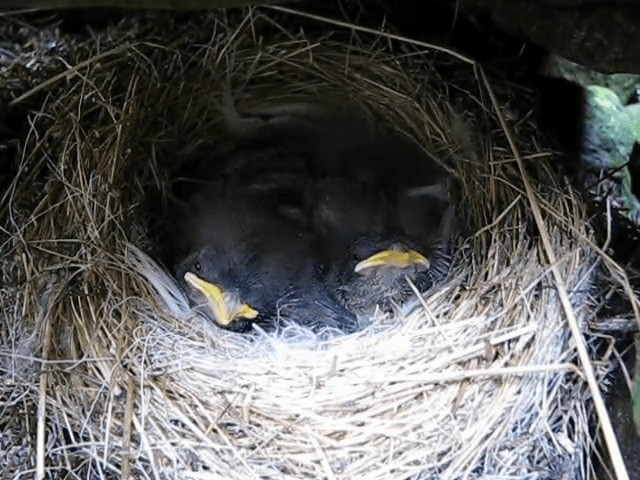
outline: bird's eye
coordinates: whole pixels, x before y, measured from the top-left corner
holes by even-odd
[[[202,268],[201,264],[198,262],[197,261],[194,265],[194,268],[196,272],[200,272]]]

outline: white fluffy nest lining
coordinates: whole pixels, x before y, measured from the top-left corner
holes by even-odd
[[[47,82],[48,95],[37,88],[23,97],[42,100],[40,111],[34,114],[19,173],[3,201],[3,218],[9,239],[3,244],[2,397],[4,429],[13,441],[4,446],[4,472],[38,472],[50,478],[397,478],[518,478],[579,479],[592,477],[593,406],[559,292],[567,291],[571,313],[581,327],[591,318],[599,290],[594,281],[601,261],[580,201],[547,165],[553,154],[539,147],[536,130],[524,122],[509,126],[517,143],[510,146],[489,93],[506,89],[487,79],[476,66],[450,54],[377,34],[341,30],[345,41],[303,35],[283,26],[299,21],[251,10],[236,18],[210,13],[182,27],[163,16],[152,21],[177,35],[172,39],[154,37],[153,29],[131,33],[131,25],[118,26],[91,40],[78,51],[78,63]],[[308,331],[289,330],[277,337],[262,333],[249,336],[219,330],[192,314],[171,278],[146,254],[154,250],[145,230],[144,196],[154,185],[159,187],[172,160],[215,136],[223,90],[229,83],[239,107],[295,95],[329,95],[357,102],[415,139],[455,172],[462,186],[458,209],[471,234],[457,243],[454,265],[448,279],[394,318],[379,318],[358,334],[321,340]],[[542,211],[543,232],[535,225],[532,204]],[[433,66],[446,66],[450,79],[441,78]],[[558,259],[549,263],[545,240]],[[522,176],[515,156],[519,156],[528,173]],[[114,45],[110,50],[97,50],[99,43]],[[528,193],[524,178],[534,186]]]

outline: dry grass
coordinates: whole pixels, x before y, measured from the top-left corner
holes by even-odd
[[[612,287],[594,282],[603,269],[616,273],[608,278],[630,291],[623,276],[595,244],[582,204],[569,185],[552,172],[553,157],[532,125],[522,122],[509,125],[532,189],[528,190],[486,87],[497,91],[497,104],[509,86],[483,81],[475,65],[446,53],[379,35],[353,31],[343,39],[306,36],[283,27],[281,15],[252,10],[240,15],[210,14],[180,26],[160,15],[134,36],[115,27],[105,34],[116,44],[103,51],[99,36],[78,47],[79,61],[15,100],[37,102],[18,174],[2,200],[2,312],[0,336],[2,426],[12,448],[5,447],[4,472],[60,478],[144,478],[593,478],[593,399],[568,324],[561,291],[566,291],[572,315],[581,329],[592,319],[601,291]],[[469,235],[459,241],[454,265],[448,280],[395,318],[380,318],[358,334],[322,340],[303,330],[244,336],[216,329],[192,314],[172,279],[147,255],[155,252],[146,209],[150,190],[161,200],[167,176],[180,157],[192,155],[221,137],[220,104],[229,85],[239,111],[293,97],[322,96],[353,101],[406,133],[455,173],[461,186],[457,202]],[[155,30],[175,32],[170,38],[156,36]],[[442,65],[455,76],[440,78]],[[541,209],[536,225],[531,205]],[[549,247],[558,261],[550,265]]]

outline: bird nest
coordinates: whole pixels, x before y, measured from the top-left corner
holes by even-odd
[[[552,168],[553,154],[516,107],[527,102],[526,94],[489,77],[471,62],[449,51],[380,33],[335,24],[330,35],[285,27],[302,19],[272,10],[201,14],[177,24],[167,15],[124,21],[73,46],[71,62],[13,102],[34,105],[17,173],[3,199],[2,290],[2,469],[6,472],[36,471],[51,478],[448,478],[588,478],[593,476],[593,406],[575,332],[593,318],[603,284],[596,282],[604,262],[580,200]],[[221,138],[221,110],[227,90],[240,110],[292,98],[324,97],[356,103],[418,143],[457,178],[456,211],[464,232],[456,242],[450,275],[395,316],[380,315],[366,328],[354,334],[322,338],[302,327],[245,335],[218,329],[192,311],[170,275],[157,262],[151,207],[165,199],[166,181],[175,164]]]

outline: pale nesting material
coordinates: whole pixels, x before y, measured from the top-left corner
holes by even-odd
[[[473,83],[473,65],[386,39],[383,34],[342,43],[272,28],[277,19],[251,11],[241,19],[210,13],[181,28],[165,16],[143,21],[133,45],[92,37],[77,53],[84,66],[62,77],[41,107],[2,217],[12,237],[2,247],[4,278],[24,287],[4,291],[2,320],[2,392],[5,419],[21,449],[7,453],[3,471],[37,469],[62,478],[69,469],[80,478],[316,478],[555,478],[591,478],[589,422],[593,421],[587,388],[576,366],[574,346],[550,272],[513,157],[488,105],[467,123],[464,139],[459,137],[461,112],[454,112],[444,91],[484,92],[486,85]],[[461,187],[455,202],[470,236],[458,242],[449,278],[394,318],[380,317],[355,335],[321,337],[294,325],[277,334],[242,335],[220,330],[193,314],[171,278],[149,255],[152,238],[145,237],[147,195],[180,159],[208,150],[207,143],[221,140],[219,109],[228,85],[241,112],[300,96],[352,101],[414,139],[454,173]],[[519,147],[529,170],[535,173],[537,195],[577,318],[585,325],[599,291],[594,282],[598,258],[581,204],[547,167],[552,153],[539,149],[535,128],[518,124]],[[459,73],[455,85],[438,76],[433,61]],[[95,41],[118,47],[92,62]],[[43,186],[34,190],[30,171],[47,167]],[[23,409],[42,414],[38,430],[28,424]],[[155,37],[153,24],[177,34],[171,41]],[[55,361],[40,370],[32,358]],[[461,103],[473,107],[475,100],[465,97]],[[31,368],[14,368],[26,360]]]

